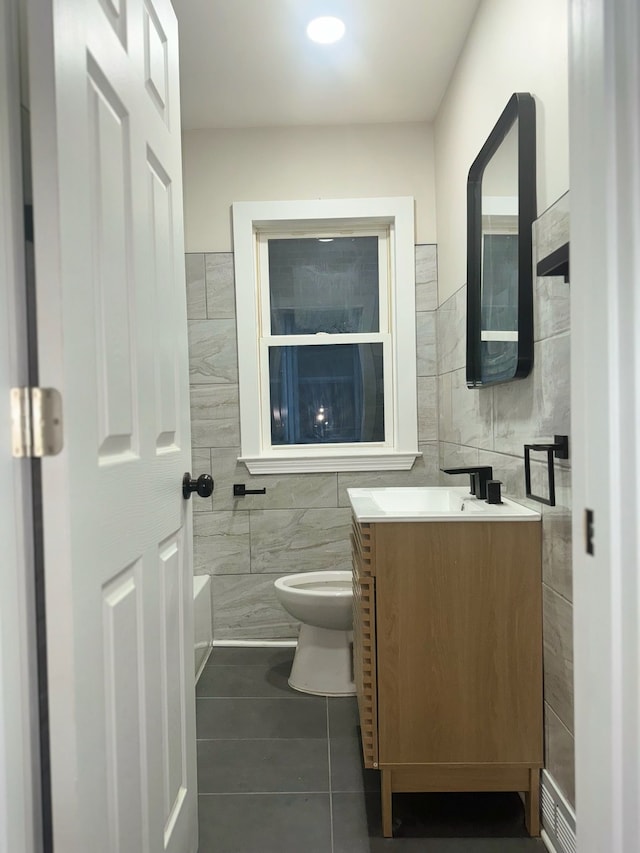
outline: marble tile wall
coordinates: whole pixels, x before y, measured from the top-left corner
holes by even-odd
[[[439,435],[439,467],[461,467],[475,464],[492,465],[495,478],[502,480],[505,493],[525,502],[523,444],[552,439],[554,434],[570,434],[570,347],[569,285],[560,277],[534,279],[534,367],[530,377],[493,388],[469,391],[465,384],[466,286],[462,287],[437,310],[437,328]],[[556,460],[556,507],[531,502],[531,506],[543,512],[543,602],[546,766],[569,800],[574,804],[573,670],[572,628],[571,516],[571,463]],[[569,239],[569,193],[565,194],[534,223],[534,265]],[[546,465],[537,460],[532,463],[532,487],[536,494],[546,495]],[[468,478],[440,474],[440,483],[467,482]]]
[[[232,253],[190,254],[186,256],[192,420],[193,474],[211,473],[216,485],[211,499],[194,499],[194,564],[196,573],[212,575],[214,639],[252,639],[291,638],[297,635],[297,626],[275,600],[272,581],[284,573],[329,569],[350,569],[350,513],[346,488],[382,485],[433,485],[438,483],[438,357],[436,343],[437,276],[436,246],[419,244],[415,251],[419,450],[422,454],[409,472],[278,475],[251,476],[237,459],[240,454],[240,441],[233,257]],[[234,499],[231,486],[239,482],[252,489],[266,487],[267,494]]]

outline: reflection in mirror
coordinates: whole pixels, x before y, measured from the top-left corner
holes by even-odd
[[[482,383],[513,378],[517,364],[518,314],[518,123],[516,120],[484,171],[482,185],[481,254],[481,361]]]
[[[531,227],[535,214],[535,124],[534,103],[530,95],[518,94],[513,96],[470,170],[468,188],[468,299],[467,384],[473,388],[526,376],[531,369],[533,350],[531,242]]]

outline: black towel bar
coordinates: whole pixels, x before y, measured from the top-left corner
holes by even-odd
[[[555,435],[553,444],[548,443],[524,444],[525,480],[526,497],[550,506],[556,506],[555,487],[554,458],[569,459],[569,441],[568,436],[560,435]],[[533,494],[531,490],[531,480],[530,451],[547,452],[547,463],[549,490],[549,498]]]

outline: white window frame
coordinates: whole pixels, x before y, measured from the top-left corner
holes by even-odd
[[[414,199],[410,197],[391,198],[258,202],[238,202],[233,204],[234,261],[235,266],[241,435],[241,459],[252,474],[289,472],[409,470],[418,454],[417,433],[415,302]],[[331,234],[342,236],[351,229],[371,233],[388,232],[388,288],[380,307],[380,333],[375,336],[384,346],[385,442],[369,443],[272,446],[270,442],[269,391],[267,354],[269,345],[348,343],[342,335],[302,336],[270,336],[270,320],[266,306],[268,302],[260,291],[259,265],[266,260],[263,236]],[[349,343],[370,342],[372,335],[348,335]]]

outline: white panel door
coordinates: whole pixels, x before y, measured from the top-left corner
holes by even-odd
[[[640,72],[638,49],[640,38],[640,7],[637,0],[570,0],[570,76],[571,292],[571,369],[573,437],[573,558],[577,840],[579,853],[630,853],[639,849],[640,821],[640,166]],[[591,525],[587,524],[586,511],[591,510]]]
[[[43,461],[44,528],[54,844],[59,853],[113,852],[122,853],[195,853],[197,844],[192,606],[191,517],[181,492],[182,474],[190,468],[190,445],[176,19],[169,0],[28,0],[39,360],[41,385],[60,389],[64,407],[64,451]]]

